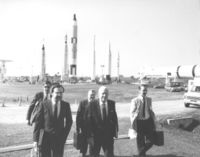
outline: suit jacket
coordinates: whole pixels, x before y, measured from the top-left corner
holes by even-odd
[[[105,122],[103,122],[101,112],[101,108],[99,103],[99,99],[97,99],[96,101],[95,99],[93,106],[91,103],[92,119],[92,131],[94,134],[95,135],[103,134],[108,137],[118,137],[118,120],[116,111],[115,106],[115,102],[111,100],[107,100],[106,111],[106,118]]]
[[[36,93],[32,101],[31,102],[31,103],[28,109],[26,119],[30,121],[31,115],[33,111],[36,104],[37,103],[38,103],[43,100],[44,94],[43,92],[40,92]]]
[[[72,124],[72,116],[69,102],[61,101],[57,108],[57,119],[56,119],[53,117],[52,106],[51,100],[46,100],[41,102],[40,108],[36,118],[34,134],[34,141],[38,142],[39,145],[43,144],[42,143],[43,137],[42,133],[43,134],[41,130],[43,130],[44,134],[46,132],[50,134],[54,134],[57,138],[57,141],[63,144],[64,144],[71,128]]]
[[[89,136],[88,133],[88,131],[87,131],[90,126],[89,125],[90,122],[88,121],[90,121],[89,116],[91,115],[87,115],[91,113],[89,113],[90,107],[90,102],[89,104],[88,100],[84,100],[80,102],[77,112],[76,121],[76,128],[78,133],[80,129],[81,129],[81,130],[83,134],[83,135],[88,136]]]
[[[130,118],[132,127],[136,132],[137,130],[137,120],[139,112],[140,111],[142,110],[140,108],[142,107],[143,101],[141,96],[139,96],[137,97],[133,99],[132,98],[130,112]],[[149,110],[150,118],[152,118],[155,122],[155,115],[152,109],[152,101],[150,97],[146,97],[146,102],[147,110]]]

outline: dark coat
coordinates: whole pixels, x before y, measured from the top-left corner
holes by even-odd
[[[36,93],[32,101],[31,102],[31,103],[28,109],[26,118],[29,122],[31,118],[31,115],[35,107],[36,103],[39,103],[43,100],[44,94],[43,92],[39,92],[37,93]]]
[[[90,119],[89,118],[90,110],[89,112],[90,108],[90,102],[89,104],[88,100],[84,100],[80,102],[77,112],[76,121],[76,128],[78,133],[80,129],[81,130],[84,136],[88,136],[88,132],[87,131],[89,126],[88,126],[90,122],[89,121]]]
[[[64,144],[71,128],[72,124],[72,116],[69,102],[61,101],[60,105],[58,105],[57,114],[57,118],[56,120],[53,116],[52,108],[52,104],[50,100],[46,100],[42,102],[41,102],[36,119],[35,126],[34,135],[33,140],[37,142],[40,146],[42,143],[43,137],[41,133],[41,129],[42,130],[47,133],[52,134],[54,134],[57,138],[57,142],[63,144]]]
[[[87,139],[91,136],[91,132],[90,131],[92,126],[91,124],[90,113],[91,113],[90,111],[91,107],[89,106],[93,103],[88,102],[88,100],[84,100],[80,102],[77,112],[76,121],[76,128],[77,132],[82,134],[82,138],[80,142],[80,151],[81,153],[85,153],[87,152],[88,144]],[[90,148],[89,150],[91,151]]]
[[[91,105],[92,109],[92,122],[93,128],[92,126],[92,131],[94,134],[96,136],[104,134],[106,137],[110,138],[117,137],[118,135],[118,120],[116,111],[115,106],[115,102],[111,100],[108,100],[107,103],[107,109],[106,118],[105,122],[103,122],[101,114],[101,110],[99,102],[99,100],[98,99],[94,101],[94,105]]]

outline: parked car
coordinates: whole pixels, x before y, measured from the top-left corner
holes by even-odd
[[[183,86],[182,82],[170,82],[165,85],[165,89],[170,92],[180,92],[185,90],[184,86]]]
[[[166,86],[163,84],[156,84],[158,85],[154,85],[153,88],[158,89],[164,88]]]

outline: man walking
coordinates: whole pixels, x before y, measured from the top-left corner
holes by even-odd
[[[146,96],[147,94],[147,86],[143,84],[142,83],[139,87],[139,92],[140,90],[139,96],[133,99],[132,98],[130,113],[130,118],[133,129],[137,132],[137,136],[136,138],[139,157],[145,157],[146,155],[146,151],[148,151],[153,145],[153,133],[155,129],[155,115],[152,109],[152,102],[151,98]]]
[[[83,136],[83,140],[81,144],[80,152],[82,153],[82,157],[85,157],[87,152],[88,144],[89,144],[89,151],[90,157],[92,154],[92,147],[88,142],[90,136],[88,130],[90,126],[87,125],[90,123],[88,118],[89,110],[92,101],[94,101],[95,97],[95,91],[93,90],[89,90],[88,93],[88,97],[87,99],[80,102],[77,113],[76,120],[76,127],[78,135],[80,132]]]
[[[37,130],[34,134],[34,144],[35,146],[39,146],[39,153],[41,157],[63,157],[64,148],[65,142],[68,136],[72,123],[72,116],[70,106],[70,104],[62,100],[62,96],[64,91],[64,89],[60,84],[56,84],[51,87],[50,94],[51,97],[50,100],[46,100],[41,103],[39,112],[36,118],[36,122],[35,123]]]
[[[103,148],[104,153],[104,157],[114,157],[114,140],[113,138],[118,136],[118,120],[116,111],[115,106],[115,102],[111,100],[108,99],[109,92],[107,88],[104,86],[103,86],[99,88],[98,94],[99,98],[98,99],[94,101],[94,105],[91,105],[92,111],[92,122],[93,127],[92,128],[92,132],[94,136],[94,151],[93,149],[94,155],[95,157],[99,157],[99,155],[101,147]]]
[[[46,100],[44,99],[49,99],[49,91],[51,86],[51,82],[47,81],[43,84],[43,92],[40,92],[36,93],[29,107],[27,113],[27,115],[26,120],[27,118],[27,123],[28,125],[32,125],[32,124],[34,121],[35,117],[37,113],[35,112],[37,112],[37,108],[41,101]]]

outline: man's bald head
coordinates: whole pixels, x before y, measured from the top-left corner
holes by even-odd
[[[109,92],[107,88],[108,87],[102,86],[101,86],[98,91],[98,95],[101,102],[105,103],[108,99]]]

